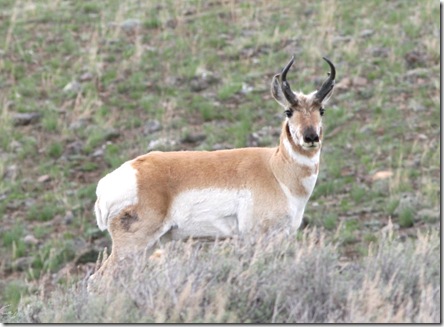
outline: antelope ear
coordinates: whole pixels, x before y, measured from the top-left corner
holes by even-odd
[[[333,93],[334,88],[334,84],[331,89],[325,96],[321,101],[321,106],[323,107],[327,104],[331,97]]]
[[[287,109],[289,106],[289,104],[282,90],[282,84],[281,86],[280,75],[282,74],[277,74],[273,77],[271,85],[271,93],[274,99],[283,107]]]

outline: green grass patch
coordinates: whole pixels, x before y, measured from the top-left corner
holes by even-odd
[[[337,215],[333,214],[329,214],[324,218],[323,223],[324,228],[328,230],[333,230],[335,229],[337,225],[337,221],[338,219]]]
[[[20,281],[14,281],[12,282],[7,284],[2,295],[3,300],[7,303],[8,303],[10,307],[9,306],[8,310],[15,313],[17,311],[18,305],[22,296],[23,295],[27,293],[27,288],[25,284],[24,286],[24,283]]]
[[[51,220],[58,214],[61,212],[62,208],[58,207],[56,204],[52,203],[48,203],[44,204],[36,204],[31,206],[28,211],[27,215],[27,219],[31,221],[39,221],[43,222]]]
[[[12,246],[13,242],[18,242],[23,235],[23,225],[19,224],[15,224],[10,230],[3,231],[1,236],[2,240],[3,246],[8,247]]]
[[[414,224],[414,218],[415,214],[413,209],[408,207],[405,208],[400,211],[398,219],[400,227],[408,228],[413,226]]]
[[[38,249],[37,254],[34,258],[32,263],[31,268],[28,272],[28,276],[33,279],[37,279],[44,273],[50,272],[52,273],[57,271],[62,265],[71,260],[75,257],[75,252],[73,248],[72,241],[66,239],[62,244],[58,241],[50,241],[44,244],[44,246]]]
[[[97,185],[96,183],[91,183],[91,184],[81,187],[77,192],[77,196],[81,199],[95,199],[95,193]]]
[[[59,158],[63,153],[64,149],[64,147],[62,143],[56,141],[49,145],[48,150],[47,152],[49,156],[55,159]]]
[[[353,199],[355,203],[359,203],[363,200],[365,196],[367,196],[371,197],[370,192],[361,186],[353,185],[351,192],[352,199]]]

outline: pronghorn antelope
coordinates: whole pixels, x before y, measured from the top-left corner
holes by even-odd
[[[306,95],[292,91],[286,79],[287,74],[294,61],[294,55],[281,73],[274,76],[271,85],[271,95],[285,110],[286,117],[283,123],[279,145],[274,148],[247,148],[213,151],[151,152],[126,162],[100,180],[97,187],[97,200],[95,204],[95,213],[100,230],[109,229],[113,242],[111,255],[93,277],[102,274],[122,259],[136,253],[141,253],[152,248],[159,239],[183,239],[191,237],[228,237],[257,230],[265,230],[276,224],[284,224],[296,230],[301,224],[305,207],[315,185],[319,170],[319,161],[323,135],[322,120],[325,105],[332,94],[335,81],[335,67],[327,58],[323,58],[330,67],[329,76],[318,90]]]

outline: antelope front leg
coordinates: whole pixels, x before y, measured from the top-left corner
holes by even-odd
[[[87,284],[87,290],[89,294],[93,293],[97,291],[100,284],[101,284],[112,276],[113,266],[114,266],[117,259],[115,253],[115,251],[112,251],[111,255],[103,262],[98,270],[93,274],[89,277]]]

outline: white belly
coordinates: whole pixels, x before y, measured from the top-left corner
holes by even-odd
[[[250,191],[243,189],[226,189],[208,188],[210,189],[190,190],[182,193],[177,196],[172,205],[169,216],[169,220],[173,228],[171,232],[174,239],[190,237],[211,237],[232,236],[236,234],[244,232],[252,226],[252,217],[253,199]]]

